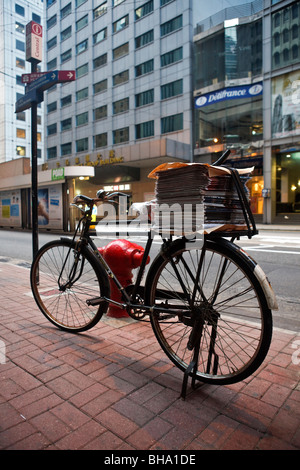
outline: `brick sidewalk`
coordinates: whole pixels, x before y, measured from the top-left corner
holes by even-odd
[[[300,334],[275,329],[270,351],[265,362],[255,375],[243,382],[230,386],[203,385],[195,391],[190,390],[185,401],[179,398],[182,382],[182,373],[171,364],[159,347],[149,324],[122,320],[104,320],[88,332],[77,335],[68,334],[52,326],[39,311],[30,294],[28,267],[0,261],[0,283],[2,296],[0,308],[0,345],[5,345],[6,361],[0,365],[0,449],[27,449],[162,450],[195,451],[205,449],[262,449],[300,450],[300,410],[299,365],[294,364],[300,357],[299,350]]]

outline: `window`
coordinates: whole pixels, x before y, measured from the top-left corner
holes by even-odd
[[[184,80],[180,79],[162,86],[161,87],[161,99],[163,100],[183,93],[183,81]]]
[[[24,59],[16,58],[16,67],[23,69],[25,69],[25,61]]]
[[[72,7],[71,2],[70,3],[65,6],[65,7],[60,10],[60,15],[61,19],[62,19],[69,15],[72,11]]]
[[[82,113],[76,116],[76,127],[84,125],[88,123],[88,111],[83,113]]]
[[[108,3],[107,1],[96,7],[93,11],[93,18],[96,19],[101,16],[107,12],[107,3]]]
[[[120,4],[126,0],[114,0],[113,2],[113,6],[116,6]]]
[[[81,139],[77,140],[76,141],[76,152],[80,152],[87,151],[88,149],[88,137],[84,138]]]
[[[18,112],[20,113],[16,113],[16,119],[22,121],[26,121],[26,116],[25,112]]]
[[[135,76],[138,77],[151,72],[154,70],[154,60],[152,59],[136,66],[135,69]]]
[[[174,0],[161,0],[161,6],[167,5],[166,4],[171,2],[172,1]]]
[[[128,42],[114,49],[113,50],[113,58],[114,60],[124,56],[128,54],[129,52],[129,44]]]
[[[87,24],[88,26],[88,14],[86,15],[77,21],[76,22],[76,31],[78,31],[85,27]]]
[[[69,38],[70,37],[71,37],[72,32],[72,28],[70,25],[69,27],[62,31],[60,35],[61,41],[63,41]]]
[[[23,34],[25,33],[25,28],[24,24],[22,24],[18,22],[16,22],[15,25],[15,31],[20,33]]]
[[[107,79],[105,79],[93,85],[93,88],[94,94],[100,93],[101,92],[107,90]]]
[[[21,156],[26,156],[26,147],[17,145],[16,148],[16,155]]]
[[[93,43],[94,45],[97,44],[105,39],[106,39],[107,35],[107,28],[105,28],[100,31],[94,34],[93,37]]]
[[[47,63],[47,68],[48,72],[50,70],[55,70],[57,66],[57,58],[54,58],[54,59]]]
[[[61,145],[61,156],[67,155],[72,153],[72,143],[71,142]]]
[[[24,86],[25,86],[25,83],[22,83],[22,77],[19,75],[16,76],[16,81],[17,85]]]
[[[26,137],[26,131],[23,129],[21,129],[17,128],[16,131],[16,137],[19,138],[25,139]]]
[[[104,105],[95,109],[94,110],[94,120],[96,121],[107,117],[107,105]]]
[[[40,15],[38,15],[34,13],[32,13],[32,20],[38,23],[39,24],[41,24],[41,19]]]
[[[57,16],[56,14],[54,15],[50,18],[47,21],[47,29],[49,29],[54,26],[57,22]]]
[[[63,131],[68,130],[72,128],[72,118],[68,118],[62,121],[61,122],[61,131]]]
[[[25,50],[25,43],[23,41],[17,40],[16,41],[16,49],[24,52]]]
[[[148,14],[152,12],[154,8],[153,5],[153,0],[150,0],[140,7],[135,10],[135,20],[137,20]]]
[[[15,4],[15,13],[16,13],[24,17],[25,15],[25,11],[24,7],[21,6],[17,4]]]
[[[57,38],[56,36],[54,37],[48,41],[47,42],[47,50],[49,50],[57,45]]]
[[[183,128],[183,113],[182,113],[170,116],[161,119],[161,133],[163,134],[180,130],[184,129]]]
[[[168,21],[162,24],[160,28],[161,32],[161,37],[162,37],[179,29],[182,28],[182,15],[179,16]]]
[[[98,57],[93,60],[93,68],[95,69],[100,67],[106,65],[107,61],[107,55],[106,53]]]
[[[47,113],[49,113],[53,112],[57,110],[57,102],[55,101],[53,102],[48,104],[47,107]]]
[[[47,151],[47,159],[52,159],[57,158],[57,148],[55,145],[54,147],[48,148]]]
[[[154,89],[151,89],[135,95],[135,103],[136,107],[138,107],[150,104],[154,102]]]
[[[116,33],[120,31],[126,27],[128,26],[129,22],[129,15],[126,15],[126,16],[120,19],[113,23],[113,33]]]
[[[117,101],[113,103],[113,114],[118,114],[123,112],[128,111],[129,107],[129,99],[128,97]]]
[[[63,63],[71,59],[72,55],[72,50],[70,49],[68,50],[62,54],[61,55],[61,63]]]
[[[87,39],[83,41],[77,45],[76,46],[76,53],[77,55],[87,50],[88,48],[88,39]]]
[[[125,128],[118,129],[114,131],[113,132],[113,144],[117,144],[127,142],[129,141],[129,127],[125,127]]]
[[[139,36],[135,39],[135,48],[137,49],[150,43],[154,40],[154,31],[153,29]]]
[[[60,102],[61,106],[61,108],[62,108],[71,104],[72,102],[72,95],[68,95],[68,96],[62,98]]]
[[[163,67],[171,64],[180,60],[182,60],[183,56],[183,49],[184,48],[180,47],[164,54],[161,57],[161,67]]]
[[[85,88],[76,92],[76,100],[77,102],[85,99],[88,97],[88,87]]]
[[[107,133],[103,133],[94,136],[94,148],[99,148],[107,146]]]
[[[140,139],[148,137],[154,136],[154,120],[146,122],[136,125],[135,129],[136,131],[136,139]]]
[[[49,136],[53,135],[57,133],[57,124],[55,123],[53,124],[52,124],[48,126],[47,127],[47,135]]]
[[[79,78],[84,75],[88,73],[88,63],[85,64],[81,66],[76,69],[76,78]]]
[[[75,0],[75,5],[77,9],[80,5],[81,5],[87,1],[88,0]]]
[[[129,70],[125,70],[113,76],[113,86],[114,86],[127,82],[129,79]]]

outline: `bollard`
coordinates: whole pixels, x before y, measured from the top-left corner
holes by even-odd
[[[118,279],[122,286],[126,287],[132,283],[133,275],[132,270],[140,266],[141,264],[144,252],[144,248],[127,240],[119,239],[111,242],[104,247],[98,249],[101,254],[110,267],[112,271]],[[107,316],[115,318],[120,318],[129,316],[126,310],[118,306],[111,304],[108,309]],[[111,299],[118,302],[122,302],[122,297],[120,292],[116,286],[113,280],[110,280],[111,295]],[[147,263],[151,260],[148,256]]]

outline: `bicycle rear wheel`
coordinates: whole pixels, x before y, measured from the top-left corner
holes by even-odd
[[[196,380],[217,384],[230,384],[244,379],[250,375],[260,366],[268,351],[272,334],[272,316],[264,293],[254,273],[255,263],[249,258],[235,245],[222,239],[217,243],[207,240],[203,249],[186,249],[184,240],[177,240],[171,246],[168,252],[156,257],[146,279],[146,304],[158,307],[151,316],[152,328],[163,350],[176,366],[185,372],[194,360],[197,366],[188,374]],[[166,313],[167,309],[178,310],[178,315]],[[195,282],[199,268],[199,282]],[[192,301],[195,284],[194,303]]]
[[[106,274],[96,258],[86,246],[82,246],[79,253],[70,239],[50,241],[39,250],[33,262],[30,275],[32,292],[38,306],[48,320],[63,330],[73,332],[85,331],[91,328],[100,320],[108,305],[105,301],[96,306],[89,306],[86,301],[90,299],[105,296],[109,299],[110,288]]]

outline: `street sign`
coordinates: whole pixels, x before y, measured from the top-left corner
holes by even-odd
[[[26,26],[26,60],[31,61],[33,60],[38,62],[42,61],[42,51],[43,47],[42,38],[42,26],[38,23],[31,21]]]
[[[73,81],[75,80],[75,71],[53,71],[45,74],[28,84],[27,88],[27,92],[31,91],[35,89],[39,91],[44,91],[49,88],[58,83]]]
[[[21,79],[22,83],[28,84],[34,81],[43,75],[47,74],[49,72],[35,72],[37,73],[22,74]]]
[[[30,108],[31,107],[33,102],[39,103],[43,101],[43,93],[40,93],[36,90],[32,90],[21,97],[16,103],[15,108],[15,112],[18,113]]]

